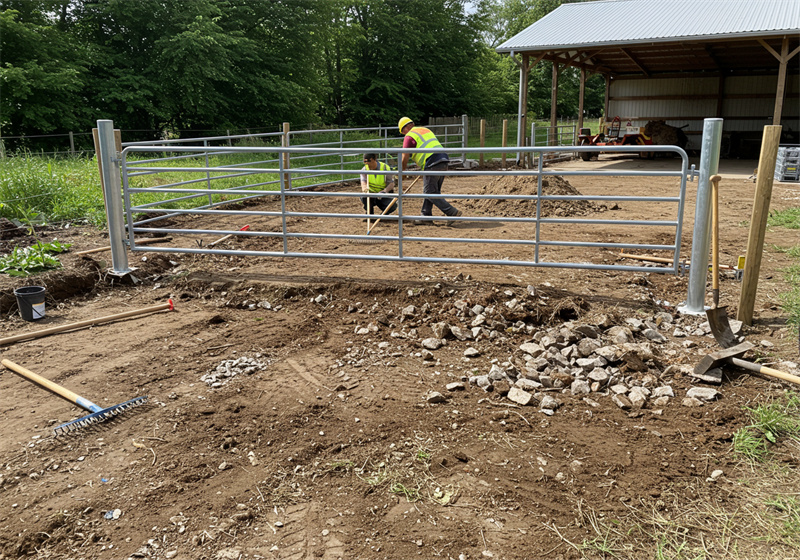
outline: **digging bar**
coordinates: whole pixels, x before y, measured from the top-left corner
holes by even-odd
[[[754,344],[747,342],[743,343],[711,353],[703,357],[699,363],[694,367],[694,376],[704,379],[711,371],[719,368],[723,365],[728,364],[734,365],[753,372],[773,377],[794,383],[800,384],[800,377],[741,359],[746,352],[754,348]]]
[[[212,242],[207,245],[208,247],[212,247],[228,239],[232,238],[235,234],[228,234]],[[246,225],[239,229],[239,231],[245,231],[249,229],[251,225]]]
[[[158,237],[156,238],[147,238],[136,241],[136,245],[142,245],[160,243],[172,241],[172,237]],[[101,252],[108,251],[112,250],[110,246],[105,246],[107,247],[103,247],[92,249],[76,252],[75,255],[80,256]]]
[[[142,314],[164,310],[173,310],[174,306],[173,302],[170,298],[167,303],[129,311],[74,323],[53,327],[46,329],[16,335],[0,339],[0,346],[2,345],[25,340],[37,338],[100,323],[112,321]]]

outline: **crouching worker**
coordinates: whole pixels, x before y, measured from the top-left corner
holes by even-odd
[[[363,171],[368,172],[360,174],[361,190],[365,193],[393,193],[395,184],[394,176],[386,174],[369,173],[369,171],[391,171],[391,169],[386,163],[378,161],[376,153],[366,153],[363,158],[364,164]],[[387,209],[394,199],[391,197],[360,197],[366,213],[381,213]],[[397,205],[392,205],[392,213],[395,209]]]

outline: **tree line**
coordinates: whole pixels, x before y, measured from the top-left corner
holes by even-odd
[[[424,123],[429,116],[517,113],[518,70],[511,60],[494,52],[495,47],[567,0],[0,0],[0,134],[6,137],[89,130],[98,119],[113,119],[117,128],[142,132],[142,139],[166,133],[185,136],[243,128],[274,130],[284,121],[299,129],[309,125],[370,126],[395,123],[402,114]],[[532,117],[550,115],[550,63],[539,63],[530,75],[529,110]],[[578,73],[567,68],[560,76],[559,116],[577,116]],[[589,80],[585,105],[589,117],[601,114],[605,84],[599,75]]]

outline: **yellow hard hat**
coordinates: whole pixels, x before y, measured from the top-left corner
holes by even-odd
[[[404,117],[399,120],[398,127],[400,131],[401,132],[406,125],[410,123],[413,124],[413,122],[410,118],[406,117]]]

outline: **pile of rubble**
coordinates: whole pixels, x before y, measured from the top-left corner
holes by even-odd
[[[226,360],[217,365],[212,371],[202,376],[201,380],[208,384],[212,388],[216,388],[220,387],[238,374],[251,375],[266,368],[269,364],[265,362],[259,361],[260,354],[256,354],[254,358],[244,356],[239,358]]]
[[[535,215],[537,203],[536,199],[516,199],[492,198],[490,199],[467,200],[462,203],[467,207],[474,208],[499,216],[506,216]],[[523,195],[536,196],[538,191],[538,177],[531,175],[525,176],[502,176],[493,182],[483,186],[478,194],[485,195]],[[541,205],[541,216],[582,216],[609,210],[605,204],[598,204],[588,200],[542,200]],[[543,176],[542,181],[542,195],[547,196],[581,196],[581,193],[566,180],[559,176]]]
[[[556,297],[552,291],[548,295],[531,285],[524,290],[494,290],[494,295],[475,293],[465,297],[443,300],[441,306],[426,302],[392,310],[388,302],[368,306],[358,303],[347,308],[350,313],[366,315],[366,321],[354,320],[353,334],[376,348],[356,343],[332,369],[358,369],[364,372],[374,365],[382,371],[408,358],[421,359],[423,367],[449,369],[444,391],[427,393],[427,403],[447,402],[446,392],[475,387],[521,406],[537,406],[545,414],[551,415],[560,407],[563,397],[579,398],[594,408],[603,400],[635,415],[643,408],[657,414],[672,401],[687,406],[701,406],[722,396],[714,387],[687,387],[686,380],[693,377],[699,346],[717,347],[707,321],[702,317],[674,314],[666,301],[661,310],[631,318],[587,313],[582,301]],[[792,372],[798,365],[784,361],[782,368]],[[451,358],[455,347],[462,356],[461,364]],[[575,319],[553,324],[561,317]],[[771,343],[762,340],[761,346],[768,349]],[[381,335],[388,331],[391,342]],[[408,297],[420,297],[409,290]]]

